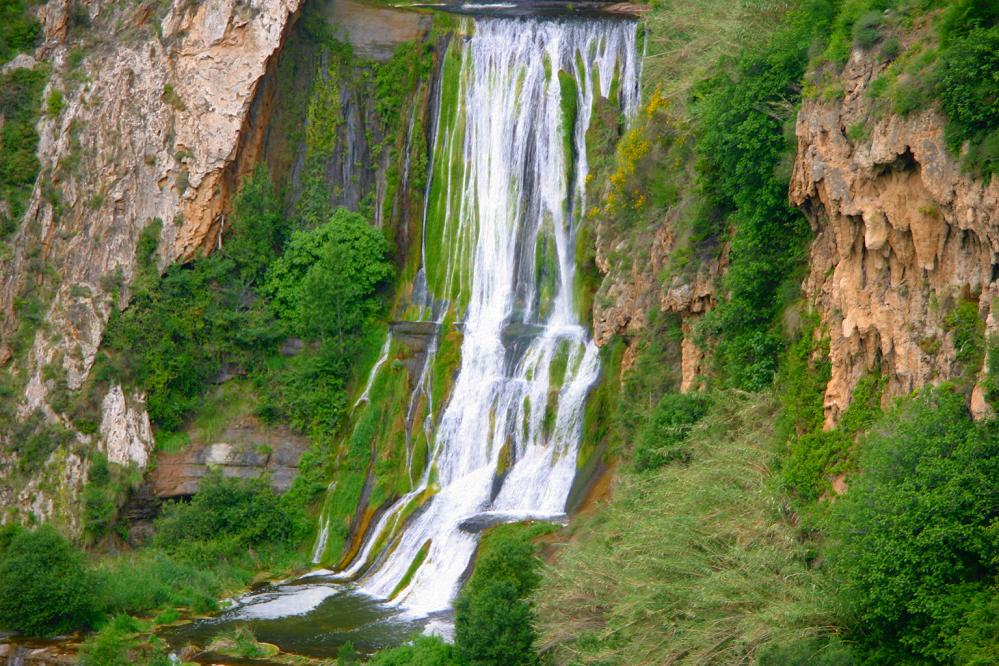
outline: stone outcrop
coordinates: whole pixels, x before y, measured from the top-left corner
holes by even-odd
[[[194,495],[201,479],[213,468],[218,468],[226,478],[257,478],[266,473],[273,488],[279,493],[288,490],[297,472],[299,459],[310,443],[307,438],[286,428],[262,426],[251,416],[229,425],[211,444],[195,444],[176,454],[159,454],[150,478],[153,491],[158,498],[172,498]]]
[[[647,324],[648,315],[653,308],[679,316],[683,335],[680,350],[680,390],[686,392],[699,387],[699,378],[705,374],[705,354],[693,342],[693,330],[696,319],[713,307],[716,301],[716,284],[726,265],[725,254],[701,258],[695,272],[679,272],[660,284],[661,274],[669,267],[671,254],[678,244],[675,234],[677,210],[669,212],[647,241],[634,243],[633,258],[627,271],[619,271],[610,257],[612,253],[622,251],[626,245],[614,239],[604,225],[598,230],[596,248],[596,264],[605,277],[595,298],[593,315],[594,339],[598,346],[606,345],[616,334],[635,338]],[[638,351],[634,341],[627,351],[624,361],[625,368],[630,367]]]
[[[959,160],[948,150],[943,137],[944,119],[933,109],[903,117],[889,113],[879,117],[865,89],[886,65],[855,50],[841,77],[845,95],[839,103],[806,100],[797,120],[798,149],[790,190],[790,199],[807,213],[817,234],[811,248],[809,272],[803,286],[829,334],[832,375],[825,394],[826,424],[833,424],[849,403],[852,389],[863,375],[878,366],[887,379],[885,401],[929,383],[950,379],[961,372],[955,359],[954,336],[946,317],[961,301],[974,300],[990,332],[999,325],[992,311],[999,273],[999,179],[987,184],[961,171]],[[864,128],[867,138],[851,142],[846,133],[851,128]],[[979,389],[977,402],[979,411],[985,407]]]
[[[214,246],[239,172],[254,160],[255,94],[298,9],[300,0],[217,0],[130,4],[87,1],[52,0],[38,9],[45,40],[33,56],[52,69],[45,95],[59,89],[66,100],[60,112],[39,122],[41,174],[18,230],[10,242],[11,256],[0,265],[0,364],[26,380],[19,412],[23,416],[41,411],[50,421],[73,427],[47,403],[56,384],[45,368],[57,368],[70,392],[79,389],[91,370],[111,309],[126,302],[137,266],[136,247],[141,231],[157,219],[162,221],[157,257],[160,266]],[[76,435],[78,444],[101,447],[111,457],[143,465],[152,443],[140,396],[130,396],[128,406],[121,388],[113,388],[103,401],[104,412],[98,435]],[[15,489],[10,464],[0,469],[1,505],[17,494],[17,507],[43,520],[51,517],[52,493],[43,489],[75,468],[72,487],[83,486],[86,465],[56,465],[62,450],[56,452],[31,488]],[[28,299],[38,304],[44,320],[28,349],[18,354],[11,344],[21,321],[19,303]],[[20,66],[32,66],[30,59],[20,59]]]

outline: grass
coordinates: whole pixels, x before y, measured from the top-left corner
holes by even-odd
[[[252,383],[247,381],[228,381],[206,395],[191,423],[192,440],[202,443],[211,443],[217,440],[228,425],[237,419],[251,414],[256,406]]]
[[[776,27],[789,4],[779,0],[763,0],[759,2],[730,2],[726,0],[665,0],[654,4],[654,10],[649,13],[646,24],[646,52],[643,64],[643,80],[646,86],[658,86],[662,95],[670,101],[683,104],[696,84],[717,72],[718,62],[742,49],[743,45],[757,41]]]
[[[603,510],[579,521],[555,565],[546,569],[536,600],[539,616],[540,647],[557,663],[665,664],[683,660],[693,663],[751,663],[765,647],[796,643],[829,633],[830,618],[821,581],[806,563],[807,549],[774,499],[772,471],[767,463],[779,404],[772,393],[748,394],[733,391],[720,395],[710,413],[693,430],[687,444],[692,454],[689,466],[669,465],[650,475],[622,474],[613,498]]]

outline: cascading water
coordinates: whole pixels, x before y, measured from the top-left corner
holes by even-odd
[[[622,113],[630,117],[639,101],[635,22],[490,18],[479,18],[466,41],[451,46],[461,50],[453,108],[437,122],[434,161],[447,166],[433,170],[444,205],[428,212],[426,225],[441,225],[441,265],[425,266],[430,298],[445,304],[462,323],[461,363],[451,394],[431,434],[431,461],[414,487],[383,514],[345,575],[360,575],[358,587],[380,598],[392,598],[408,612],[424,615],[450,607],[478,538],[461,527],[471,519],[483,524],[530,518],[561,519],[575,472],[585,396],[599,374],[598,353],[578,319],[574,295],[574,243],[578,215],[585,205],[586,135],[596,94],[606,98],[617,92]],[[430,495],[424,506],[398,531],[401,516],[416,498]],[[434,361],[431,348],[416,391],[426,391],[427,369]],[[446,317],[441,307],[428,309],[440,324]],[[392,533],[381,553],[372,552]]]
[[[608,98],[627,119],[638,105],[637,23],[618,19],[467,18],[444,56],[440,71],[421,255],[404,321],[395,323],[353,405],[351,441],[364,458],[373,445],[380,464],[406,468],[395,476],[354,470],[339,474],[328,490],[313,551],[314,562],[340,562],[342,571],[318,570],[304,578],[275,585],[241,598],[228,613],[175,631],[174,645],[213,635],[227,622],[249,622],[259,638],[300,653],[324,655],[347,639],[366,651],[397,644],[451,604],[477,544],[477,530],[494,523],[531,519],[562,520],[577,468],[585,399],[599,372],[598,353],[580,319],[574,272],[576,230],[585,203],[588,168],[586,138],[598,97]],[[344,518],[369,527],[357,538],[346,539]],[[420,354],[404,350],[406,338],[421,338]],[[394,495],[400,497],[376,515],[371,507]],[[374,429],[373,423],[389,424],[389,431]]]

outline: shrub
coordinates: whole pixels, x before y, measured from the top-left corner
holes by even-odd
[[[99,631],[91,635],[81,646],[79,655],[81,666],[168,666],[173,663],[167,655],[164,644],[156,638],[148,643],[143,641],[140,634],[148,629],[141,621],[127,615],[117,615],[103,626]]]
[[[11,209],[10,215],[0,215],[0,241],[13,233],[21,216],[39,171],[39,164],[36,154],[39,137],[36,129],[47,73],[41,67],[31,70],[20,68],[0,75],[0,115],[5,119],[0,136],[0,200],[7,200]],[[0,62],[3,62],[2,47],[0,43]],[[0,32],[5,24],[0,19]]]
[[[438,637],[432,636],[419,635],[414,638],[411,644],[379,652],[373,656],[369,663],[372,666],[456,666],[461,663],[455,655],[455,648]]]
[[[773,474],[768,465],[778,406],[772,396],[726,392],[717,394],[710,411],[687,438],[692,455],[689,465],[667,465],[647,474],[619,473],[613,495],[604,508],[575,520],[570,541],[557,549],[557,564],[543,569],[543,581],[535,595],[539,618],[540,646],[554,663],[625,664],[751,664],[766,644],[787,645],[827,634],[833,625],[825,583],[818,570],[808,565],[809,544],[786,516],[786,506],[774,496]]]
[[[56,89],[52,89],[46,102],[46,111],[48,116],[52,118],[58,117],[62,112],[65,106],[65,99],[62,90]]]
[[[668,393],[663,396],[641,430],[636,446],[633,462],[636,471],[650,470],[675,461],[684,462],[689,461],[690,451],[683,445],[690,430],[707,412],[710,401],[707,396],[697,393],[684,394]]]
[[[956,360],[966,372],[976,373],[981,365],[985,349],[985,324],[980,315],[977,301],[971,300],[962,300],[945,318],[945,325],[952,334]]]
[[[805,249],[812,233],[804,216],[787,202],[788,175],[780,168],[795,147],[784,129],[793,119],[812,40],[820,36],[831,18],[829,7],[810,3],[787,13],[781,28],[763,43],[744,49],[731,69],[706,81],[697,92],[696,112],[698,173],[705,214],[713,219],[704,223],[730,239],[729,264],[718,305],[699,320],[697,330],[700,346],[714,345],[712,362],[720,384],[756,391],[771,384],[784,343],[779,328],[779,314],[798,297],[800,280],[795,274],[805,263]]]
[[[43,526],[35,530],[25,530],[16,534],[4,550],[0,568],[0,626],[10,630],[37,636],[52,635],[88,626],[95,617],[95,595],[90,571],[86,567],[83,555],[52,527]]]
[[[0,66],[13,58],[17,53],[27,51],[35,46],[42,32],[40,23],[30,11],[31,0],[6,0],[0,6]]]
[[[93,456],[88,474],[88,481],[83,490],[82,497],[83,505],[84,535],[91,544],[96,543],[107,535],[113,522],[117,508],[115,492],[112,483],[108,460],[105,455],[97,453]]]
[[[534,649],[536,634],[533,624],[535,611],[528,597],[536,588],[540,580],[538,569],[540,563],[532,539],[540,531],[549,530],[549,526],[526,527],[521,524],[497,527],[483,538],[473,574],[455,604],[455,644],[458,655],[467,662],[481,665],[514,666],[538,664],[538,659]]]
[[[928,389],[903,403],[875,425],[864,442],[860,475],[851,482],[850,492],[834,504],[830,533],[836,544],[830,551],[830,562],[842,600],[849,609],[860,642],[868,652],[872,663],[904,663],[916,659],[953,662],[964,641],[960,637],[978,633],[980,642],[988,632],[976,632],[979,621],[995,630],[994,614],[986,601],[994,591],[999,553],[995,530],[999,515],[999,421],[975,425],[968,416],[963,396],[948,388]]]
[[[216,598],[228,587],[222,583],[241,582],[224,579],[227,573],[221,565],[211,569],[172,558],[160,549],[149,547],[140,550],[101,559],[94,568],[95,587],[99,592],[98,607],[102,613],[110,615],[124,613],[146,613],[164,607],[189,607],[200,613],[217,610]]]
[[[290,518],[265,478],[251,479],[224,478],[218,469],[204,477],[190,503],[175,503],[168,506],[156,524],[157,532],[154,543],[168,551],[193,561],[207,563],[219,558],[239,555],[251,546],[257,547],[270,544],[285,545],[291,544],[297,536],[294,529],[300,522]]]
[[[991,140],[999,129],[999,26],[988,28],[976,28],[964,35],[953,38],[941,52],[938,91],[941,105],[947,116],[946,137],[952,148],[957,152],[966,141],[978,144]],[[967,164],[988,175],[999,171],[999,151],[991,154],[974,154]]]
[[[785,646],[776,646],[768,648],[762,651],[757,661],[757,666],[853,666],[858,662],[853,649],[842,641],[814,638],[799,641]]]
[[[265,170],[261,165],[245,183],[235,201],[230,230],[223,230],[224,238],[222,254],[234,263],[243,285],[249,286],[259,283],[275,258],[284,240],[284,222],[279,201]]]
[[[340,351],[345,353],[379,305],[375,291],[393,275],[392,267],[386,260],[389,249],[386,239],[359,215],[340,208],[330,221],[314,230],[294,232],[284,254],[271,266],[263,292],[271,298],[272,306],[278,317],[287,323],[294,334],[313,339],[335,341]]]
[[[864,50],[870,50],[881,40],[880,27],[883,20],[883,14],[881,11],[873,10],[862,15],[854,24],[852,30],[852,34],[855,45]]]

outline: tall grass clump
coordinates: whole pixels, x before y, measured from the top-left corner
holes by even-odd
[[[800,541],[793,524],[783,516],[773,489],[773,474],[767,463],[779,404],[771,393],[752,395],[724,392],[684,442],[691,457],[687,465],[667,465],[652,473],[621,475],[611,501],[600,512],[580,520],[570,541],[553,567],[546,568],[536,596],[541,649],[557,663],[664,664],[678,662],[727,664],[752,662],[763,650],[810,644],[825,646],[833,615],[825,605],[824,582],[808,565],[808,547]]]

